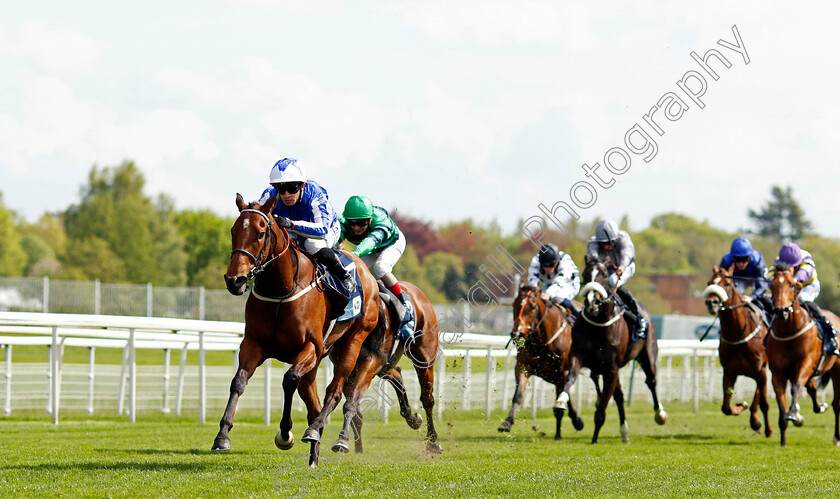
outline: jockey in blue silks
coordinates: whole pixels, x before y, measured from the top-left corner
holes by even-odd
[[[279,198],[272,212],[278,225],[287,229],[290,235],[306,253],[312,256],[321,263],[351,291],[355,288],[355,280],[352,273],[343,267],[333,249],[340,237],[341,229],[338,216],[329,200],[327,191],[317,183],[307,178],[304,167],[296,159],[286,158],[276,162],[271,170],[269,181],[271,186],[264,191],[257,202],[262,205],[269,201],[276,194]]]
[[[754,249],[750,241],[745,238],[736,238],[731,245],[730,252],[724,255],[718,267],[726,269],[733,268],[733,280],[735,288],[741,295],[745,295],[748,287],[752,287],[751,299],[768,314],[772,314],[773,306],[769,296],[766,292],[769,286],[768,282],[765,277],[766,273],[766,267],[764,259],[761,253]]]

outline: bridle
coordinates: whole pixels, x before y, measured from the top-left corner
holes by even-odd
[[[618,288],[618,280],[614,288],[607,291],[608,296],[604,298],[595,297],[594,300],[600,303],[605,303],[612,302],[616,305],[618,305],[619,312],[605,322],[598,322],[594,319],[590,318],[586,313],[587,307],[584,308],[581,314],[582,318],[589,324],[600,327],[606,327],[610,326],[619,320],[623,314],[621,307],[616,297],[616,291]],[[617,270],[617,266],[611,263],[596,262],[596,267],[601,265],[608,269],[611,267]],[[590,273],[591,279],[584,286],[590,282],[594,282],[597,283],[596,275],[591,275]],[[584,300],[589,300],[588,295]]]
[[[244,249],[238,248],[232,250],[231,257],[237,253],[241,253],[247,256],[251,260],[253,267],[246,275],[246,279],[250,280],[259,274],[265,271],[270,264],[285,253],[291,247],[291,240],[285,228],[281,228],[283,238],[287,243],[281,251],[270,258],[271,253],[275,251],[279,238],[275,233],[273,226],[274,224],[270,217],[261,211],[256,209],[247,208],[240,211],[240,214],[245,213],[255,213],[261,216],[267,222],[268,226],[265,232],[265,240],[260,250],[256,256]]]
[[[787,312],[791,320],[795,321],[796,315],[802,315],[803,312],[801,307],[797,309],[795,306],[797,302],[799,293],[805,288],[796,285],[796,283],[790,283],[790,285],[794,290],[794,294],[793,298],[788,306],[777,308],[776,311],[775,317],[779,317],[779,313],[783,313]],[[781,337],[776,335],[771,327],[770,333],[773,338],[779,341],[790,341],[802,335],[814,325],[814,321],[810,317],[806,317],[809,319],[797,332],[790,336]]]
[[[539,317],[537,312],[540,310],[539,303],[541,300],[534,289],[530,289],[525,292],[516,320],[517,328],[514,334],[516,339],[520,340],[524,337],[526,342],[533,337],[530,333],[534,330],[538,329],[547,316],[547,312],[543,312]],[[526,306],[526,302],[532,297],[536,302],[533,309],[534,313],[533,317],[528,325],[523,328],[523,321],[522,317]],[[566,314],[561,309],[560,314],[563,320],[557,329],[556,333],[544,343],[544,347],[550,345],[561,333],[567,322]],[[554,306],[549,302],[543,302],[545,307]],[[536,343],[536,339],[531,341]]]
[[[725,312],[731,312],[739,308],[749,306],[749,302],[745,301],[739,304],[733,305],[726,304],[738,294],[740,296],[735,287],[734,280],[732,275],[728,275],[722,272],[718,272],[713,275],[719,279],[714,283],[716,284],[722,280],[728,282],[727,287],[721,286],[728,296],[728,301],[721,303],[717,313],[718,316]],[[737,345],[747,343],[757,335],[760,329],[762,323],[760,320],[756,321],[751,313],[747,312],[747,316],[749,320],[755,323],[755,327],[747,336],[735,341],[731,341],[724,338],[721,333],[719,340],[727,345]]]

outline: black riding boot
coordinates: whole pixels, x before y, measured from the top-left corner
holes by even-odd
[[[564,307],[568,312],[571,318],[572,325],[576,321],[577,317],[577,311],[574,306],[572,302],[568,298],[560,299],[557,297],[551,297],[550,301],[559,307]]]
[[[314,254],[315,258],[325,265],[331,274],[338,278],[350,293],[354,290],[356,283],[352,272],[344,268],[334,251],[330,248],[321,248]]]
[[[766,325],[770,326],[768,325],[773,321],[774,308],[772,303],[771,298],[765,295],[761,295],[753,298],[753,302],[764,312],[766,321]]]
[[[623,302],[625,306],[625,310],[624,314],[627,321],[633,325],[631,333],[631,338],[633,342],[645,339],[648,326],[647,320],[639,310],[637,302],[630,292],[624,286],[617,288],[616,292]]]
[[[824,349],[827,353],[840,356],[840,352],[838,352],[838,345],[837,332],[831,323],[830,323],[821,309],[815,302],[799,302],[808,309],[815,320],[819,322],[821,328],[825,336],[824,341]]]

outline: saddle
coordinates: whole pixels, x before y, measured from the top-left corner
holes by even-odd
[[[364,299],[361,281],[355,262],[348,256],[336,248],[332,248],[337,255],[343,267],[351,271],[357,284],[352,293],[342,284],[341,280],[332,275],[326,267],[313,259],[316,270],[316,278],[321,284],[330,302],[334,305],[333,310],[342,311],[339,315],[336,311],[328,320],[344,321],[354,319],[363,314],[362,304]]]

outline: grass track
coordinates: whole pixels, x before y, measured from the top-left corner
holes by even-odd
[[[366,454],[337,456],[328,451],[316,473],[300,463],[306,449],[299,443],[289,453],[276,450],[272,440],[277,426],[264,427],[257,412],[239,415],[231,435],[234,451],[220,454],[208,452],[218,426],[214,424],[203,425],[145,413],[135,425],[108,418],[88,419],[71,415],[57,427],[42,419],[7,418],[0,423],[5,437],[0,444],[0,483],[5,497],[285,497],[299,491],[304,496],[401,497],[536,497],[545,496],[582,497],[837,497],[840,448],[832,446],[833,414],[805,414],[806,424],[801,428],[789,428],[788,448],[780,449],[777,431],[768,439],[749,430],[747,416],[724,417],[713,404],[702,405],[700,414],[692,414],[689,405],[670,404],[668,425],[655,426],[652,408],[637,402],[628,410],[632,444],[621,444],[615,408],[611,406],[598,445],[591,446],[592,408],[584,408],[585,429],[576,433],[565,420],[563,442],[553,441],[554,422],[547,410],[535,421],[520,418],[509,435],[495,431],[504,414],[498,410],[486,424],[479,412],[450,413],[438,427],[444,455],[424,455],[420,432],[411,430],[393,413],[389,424],[372,423],[365,426]],[[303,421],[295,420],[295,432],[298,437],[304,428]],[[770,415],[775,430],[777,414],[774,407]]]

